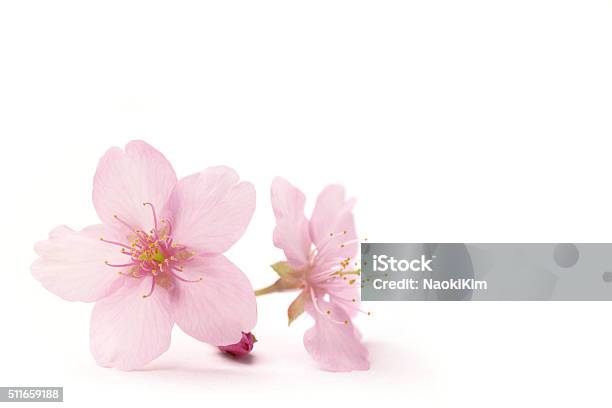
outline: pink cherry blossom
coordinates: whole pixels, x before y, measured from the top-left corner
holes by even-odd
[[[277,177],[273,182],[271,190],[272,205],[277,222],[273,237],[274,245],[284,251],[286,261],[276,263],[272,268],[281,276],[273,285],[255,292],[259,295],[276,291],[299,290],[299,294],[288,308],[289,324],[305,311],[315,319],[315,325],[304,334],[304,347],[323,369],[335,371],[367,370],[369,366],[368,351],[361,341],[359,333],[350,319],[359,311],[359,298],[360,276],[355,260],[358,249],[358,243],[352,211],[354,200],[346,200],[343,186],[330,185],[320,193],[310,220],[304,216],[305,197],[302,192],[283,179]]]
[[[163,155],[145,142],[133,141],[126,145],[125,151],[115,147],[108,150],[100,161],[94,178],[93,202],[101,223],[77,232],[63,225],[51,231],[49,239],[34,246],[39,257],[32,265],[32,275],[54,294],[71,301],[96,302],[91,319],[90,340],[91,352],[99,365],[127,370],[139,368],[161,355],[169,348],[172,329],[175,323],[190,336],[216,346],[231,345],[241,340],[243,332],[249,332],[256,324],[256,303],[250,283],[244,274],[222,254],[244,234],[255,207],[255,191],[250,183],[240,182],[237,173],[228,167],[212,167],[178,181],[172,166]]]
[[[240,357],[248,354],[252,351],[254,344],[257,340],[253,334],[249,332],[250,333],[243,333],[241,340],[238,343],[226,346],[219,346],[218,348],[222,351],[226,353],[236,357]]]

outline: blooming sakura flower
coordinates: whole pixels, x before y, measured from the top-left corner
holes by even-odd
[[[274,245],[284,251],[286,259],[271,266],[281,276],[273,285],[255,292],[259,295],[276,291],[299,290],[299,294],[288,308],[289,324],[305,311],[315,319],[315,325],[304,334],[304,344],[306,349],[322,368],[333,371],[367,370],[369,366],[367,348],[360,342],[360,335],[350,319],[359,311],[359,297],[360,275],[354,267],[358,246],[352,211],[354,200],[345,200],[344,188],[336,184],[327,187],[319,194],[311,219],[307,219],[304,214],[305,197],[303,193],[282,178],[275,178],[271,190],[272,205],[277,222],[273,237]]]
[[[249,332],[250,333],[243,333],[241,340],[238,343],[226,346],[219,346],[218,348],[222,351],[233,356],[240,357],[248,354],[252,351],[254,344],[257,340],[253,334]]]
[[[69,301],[96,302],[91,319],[90,341],[91,351],[99,365],[123,369],[138,369],[168,350],[174,322],[191,337],[216,346],[231,345],[241,340],[243,332],[249,332],[256,324],[256,304],[251,285],[245,275],[222,254],[242,236],[252,216],[255,206],[255,191],[250,183],[240,182],[237,174],[228,167],[212,167],[178,181],[171,165],[161,153],[142,141],[134,141],[127,144],[125,151],[115,147],[108,150],[100,161],[94,178],[93,202],[101,223],[76,232],[64,225],[51,231],[49,239],[35,245],[39,257],[32,265],[32,273],[48,290]]]

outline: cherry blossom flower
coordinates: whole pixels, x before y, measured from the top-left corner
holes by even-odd
[[[93,201],[95,209],[102,223],[77,231],[61,225],[50,232],[49,239],[34,246],[39,257],[32,265],[32,274],[48,290],[69,301],[96,302],[91,318],[90,339],[91,352],[99,365],[121,369],[137,369],[161,355],[169,348],[172,329],[175,323],[187,334],[199,340],[216,346],[231,345],[241,340],[243,332],[249,332],[256,323],[256,303],[250,283],[244,274],[222,254],[243,235],[255,209],[255,191],[250,183],[240,182],[237,173],[228,167],[211,167],[199,173],[178,180],[171,165],[163,155],[145,142],[134,141],[127,144],[125,151],[115,147],[108,150],[100,161],[94,178]]]
[[[273,238],[274,245],[284,251],[286,259],[271,266],[281,276],[272,286],[256,291],[257,295],[281,291],[296,290],[299,294],[288,308],[289,324],[305,311],[315,319],[315,325],[304,334],[304,347],[323,369],[334,371],[367,370],[369,365],[367,348],[361,343],[359,331],[354,327],[351,319],[359,312],[359,298],[360,276],[355,259],[358,249],[358,244],[352,211],[354,200],[345,200],[344,187],[331,184],[320,193],[310,221],[304,215],[305,197],[302,192],[283,179],[277,177],[272,184],[271,197],[276,223]]]

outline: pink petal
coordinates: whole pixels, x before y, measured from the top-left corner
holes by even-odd
[[[317,248],[318,252],[315,261],[315,267],[309,277],[314,280],[326,279],[331,271],[338,269],[340,262],[349,259],[350,269],[355,269],[353,263],[357,253],[359,244],[357,238],[352,211],[354,200],[345,200],[344,187],[337,185],[330,185],[321,192],[317,200],[310,223],[310,235]]]
[[[139,141],[132,141],[126,145],[125,152],[116,147],[109,149],[100,161],[94,178],[93,201],[99,217],[107,225],[121,225],[112,216],[116,215],[136,229],[150,230],[153,226],[153,220],[151,208],[142,205],[146,202],[151,202],[159,212],[166,203],[172,189],[177,181],[176,175],[171,165],[163,155],[145,142]]]
[[[115,294],[96,303],[91,318],[90,341],[91,352],[99,365],[107,367],[113,367],[124,370],[138,369],[159,356],[169,348],[173,322],[170,306],[169,294],[165,289],[158,287],[150,297],[143,298],[143,294],[148,293],[151,283],[151,277],[139,279],[132,279]]]
[[[274,245],[284,251],[288,263],[291,268],[297,270],[301,269],[309,264],[309,256],[312,243],[311,242],[309,232],[309,224],[304,214],[305,198],[304,194],[284,179],[278,177],[273,180],[271,191],[271,199],[273,208],[277,223],[274,232],[273,237]]]
[[[208,253],[223,253],[233,245],[244,233],[255,209],[255,191],[252,184],[245,182],[239,182],[239,177],[235,171],[227,167],[221,166],[209,168],[200,173],[183,178],[177,184],[171,194],[166,211],[171,216],[173,223],[173,236],[176,243],[188,246],[192,250]]]
[[[237,343],[241,338],[243,332],[250,332],[256,324],[257,316],[255,296],[251,284],[245,275],[234,265],[222,255],[197,257],[185,265],[184,271],[178,274],[192,281],[202,278],[201,282],[177,282],[176,296],[173,300],[176,322],[183,331],[198,340],[218,346],[223,346]]]
[[[100,299],[114,292],[123,282],[123,278],[118,273],[118,269],[105,265],[105,259],[110,263],[123,264],[128,257],[120,253],[120,248],[100,241],[100,237],[104,236],[108,239],[113,239],[113,232],[101,225],[95,225],[78,232],[64,226],[58,227],[50,232],[48,240],[37,243],[35,249],[40,257],[31,265],[31,271],[34,277],[41,282],[46,289],[67,300],[88,302]]]
[[[321,299],[317,302],[323,314],[315,310],[311,302],[308,310],[315,320],[315,326],[305,332],[304,343],[306,349],[314,360],[318,363],[321,368],[331,371],[341,371],[364,370],[369,369],[368,352],[366,348],[360,341],[360,334],[351,322],[346,312],[341,307]],[[328,309],[330,314],[325,314]],[[344,324],[345,319],[349,324]]]
[[[359,275],[346,275],[347,280],[339,277],[338,278],[321,283],[317,285],[319,290],[329,294],[330,298],[329,300],[345,310],[350,317],[356,316],[360,309],[360,289],[361,281]]]

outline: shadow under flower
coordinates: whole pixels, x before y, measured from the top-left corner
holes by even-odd
[[[228,353],[222,352],[217,353],[225,360],[233,362],[238,364],[245,365],[252,365],[256,363],[257,359],[255,355],[251,354],[246,355],[242,356],[234,356]]]
[[[371,365],[370,370],[396,379],[411,380],[422,380],[432,375],[431,369],[424,364],[420,357],[418,350],[412,350],[408,347],[404,347],[393,342],[377,341],[366,341],[365,344],[369,352]]]

